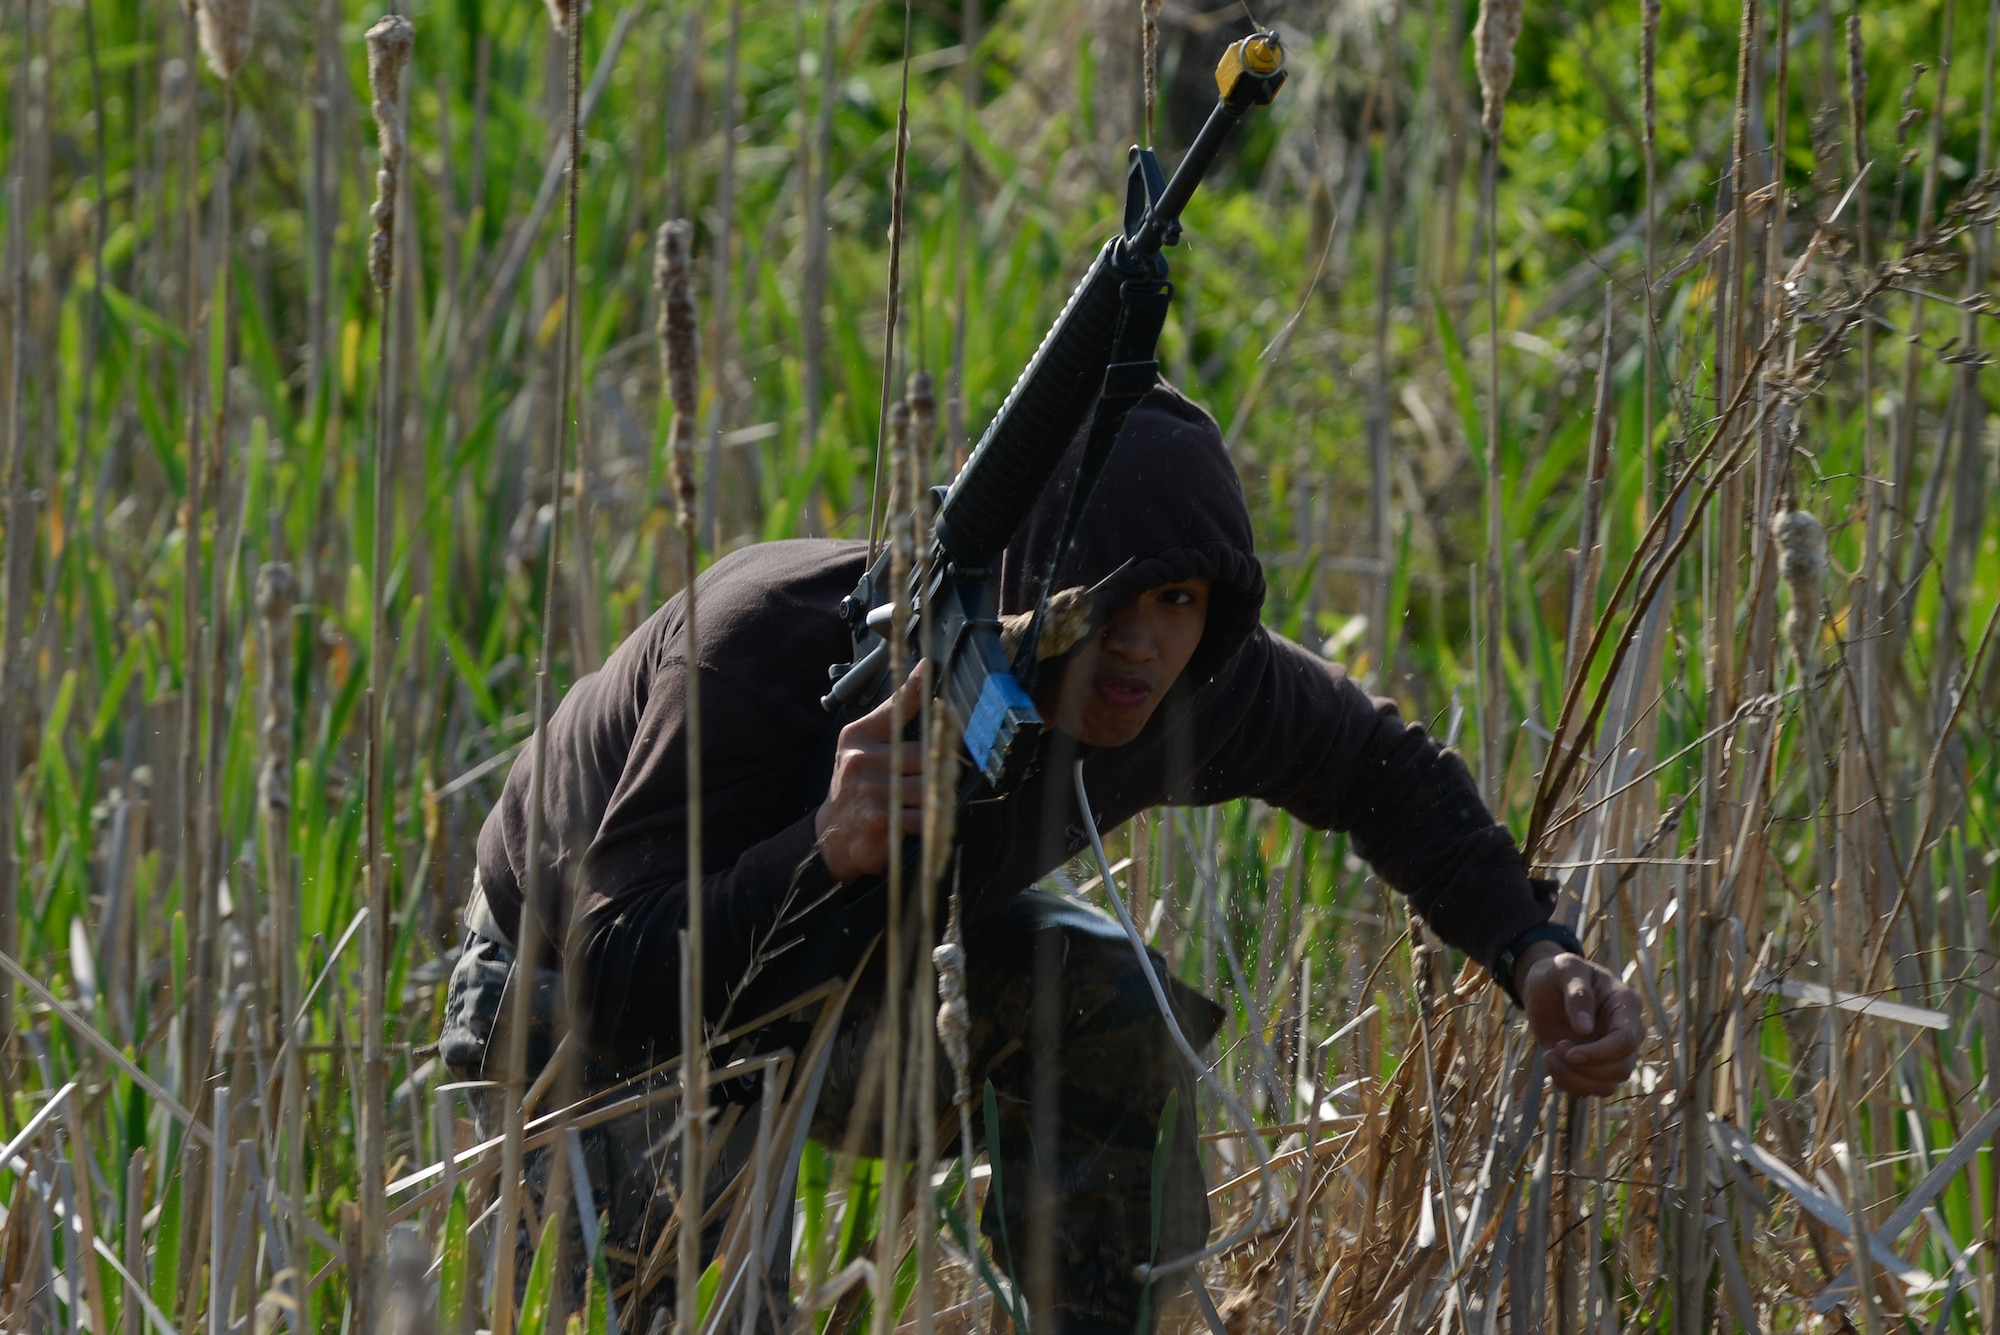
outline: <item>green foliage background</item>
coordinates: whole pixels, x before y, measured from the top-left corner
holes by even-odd
[[[263,0],[248,63],[227,91],[167,0],[15,0],[0,31],[10,250],[4,346],[15,366],[7,443],[32,501],[11,522],[32,524],[17,674],[14,938],[0,944],[164,1076],[165,1028],[187,1003],[178,710],[199,625],[218,634],[221,764],[192,799],[213,802],[215,841],[246,944],[264,891],[256,854],[261,658],[252,589],[259,564],[283,559],[300,577],[291,633],[293,802],[303,939],[281,943],[315,977],[358,905],[363,791],[358,708],[370,655],[387,653],[393,1084],[422,1071],[485,807],[529,727],[551,480],[542,474],[561,318],[560,195],[546,213],[530,209],[559,160],[562,43],[525,0],[414,4],[416,55],[407,80],[412,169],[399,234],[403,416],[394,437],[387,644],[370,644],[367,558],[380,308],[366,283],[374,146],[360,34],[381,10],[356,0]],[[1496,236],[1501,395],[1488,394],[1474,13],[1458,1],[1256,5],[1290,52],[1293,82],[1233,148],[1189,211],[1162,360],[1228,430],[1273,579],[1267,614],[1469,748],[1490,747],[1494,800],[1520,829],[1561,703],[1576,551],[1600,376],[1610,442],[1597,610],[1677,469],[1713,425],[1717,263],[1699,262],[1658,288],[1656,395],[1647,419],[1641,9],[1570,1],[1529,7],[1507,105]],[[582,474],[561,482],[587,501],[562,571],[556,658],[559,685],[590,668],[679,584],[659,399],[651,238],[667,218],[697,222],[707,557],[750,541],[864,531],[882,378],[886,238],[904,33],[911,56],[902,346],[891,380],[927,368],[940,384],[959,449],[977,435],[1116,217],[1125,145],[1141,137],[1137,5],[1018,0],[980,17],[976,46],[942,3],[602,0],[582,25],[587,71],[605,68],[586,136],[578,240]],[[1865,393],[1853,337],[1803,392],[1786,496],[1824,521],[1831,538],[1833,619],[1823,639],[1842,646],[1847,580],[1864,572],[1864,433],[1904,435],[1898,515],[1929,514],[1897,577],[1905,626],[1889,728],[1892,819],[1947,812],[1917,856],[1929,890],[1983,878],[1993,850],[1993,663],[1971,656],[1978,626],[2000,590],[1989,436],[1970,473],[1948,474],[1948,415],[1991,376],[1961,376],[1983,316],[1964,322],[1942,300],[1986,292],[1961,266],[1918,276],[1877,315],[1873,382]],[[1825,227],[1803,281],[1808,343],[1855,284],[1864,221],[1876,259],[1908,245],[1990,165],[1991,13],[1966,0],[1860,6],[1867,142],[1848,136],[1847,6],[1837,0],[1762,11],[1746,142],[1761,151],[1780,118],[1790,261]],[[1256,996],[1237,996],[1239,1026],[1272,1028],[1304,953],[1326,953],[1352,998],[1396,930],[1339,837],[1300,834],[1266,812],[1238,808],[1204,827],[1232,895],[1228,926]],[[1742,7],[1713,0],[1667,6],[1657,38],[1657,277],[1728,216]],[[1712,537],[1668,588],[1675,607],[1660,703],[1661,811],[1699,790],[1713,648],[1703,640],[1718,578]],[[326,1219],[353,1189],[345,982],[315,1007],[314,1200]],[[1167,14],[1156,141],[1171,163],[1212,99],[1207,69],[1241,16]],[[1797,742],[1774,767],[1772,931],[1801,951],[1815,795]],[[1483,559],[1484,453],[1488,415],[1500,417],[1504,679],[1501,718],[1480,718],[1474,569]],[[143,1091],[114,1082],[100,1137],[107,1165],[169,1145]],[[1947,726],[1954,804],[1924,806],[1921,782],[1937,722],[1931,705],[1959,689],[1968,705]],[[227,402],[200,516],[187,517],[190,412]],[[1303,858],[1295,945],[1272,955],[1266,890],[1288,855]],[[1968,1016],[1960,963],[1929,954],[1907,987]],[[143,908],[115,959],[101,915],[119,877]],[[1216,930],[1187,925],[1180,965],[1213,985]],[[80,1059],[68,1030],[41,1025],[41,1085]],[[809,311],[809,228],[825,210],[824,309]],[[1370,429],[1386,433],[1389,472],[1375,501]],[[188,623],[185,544],[204,544]],[[807,360],[823,327],[819,393],[808,405]],[[18,1081],[0,1129],[19,1126],[30,1096]],[[1662,852],[1695,845],[1695,823],[1668,830]],[[1772,155],[1753,152],[1748,188],[1767,182]],[[1160,855],[1154,889],[1190,865]],[[1835,216],[1864,159],[1868,187]],[[422,1151],[397,1123],[391,1154]]]

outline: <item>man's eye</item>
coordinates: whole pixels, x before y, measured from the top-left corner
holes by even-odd
[[[1192,591],[1184,589],[1171,589],[1162,593],[1161,601],[1170,605],[1181,606],[1191,605],[1195,600]]]

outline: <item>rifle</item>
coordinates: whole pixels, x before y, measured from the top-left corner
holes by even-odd
[[[1122,231],[1106,241],[948,490],[936,514],[932,550],[911,574],[912,624],[893,629],[933,661],[932,691],[943,695],[971,766],[960,801],[1005,794],[1033,773],[1045,725],[1030,698],[1047,588],[1013,662],[1004,651],[990,583],[993,564],[1038,500],[1076,434],[1089,423],[1084,459],[1053,560],[1058,568],[1096,480],[1129,411],[1157,381],[1156,347],[1173,292],[1163,248],[1178,244],[1182,212],[1233,129],[1255,106],[1269,105],[1287,76],[1278,34],[1260,31],[1229,45],[1216,69],[1219,98],[1170,181],[1150,148],[1130,148]],[[832,687],[820,703],[829,713],[859,716],[879,704],[896,684],[886,680],[893,607],[886,549],[839,607],[853,634],[853,660],[830,668]]]
[[[970,764],[959,788],[958,805],[1008,793],[1034,773],[1045,725],[1032,700],[1037,640],[1046,606],[1046,590],[1013,661],[1005,651],[990,582],[994,563],[1037,501],[1076,435],[1088,424],[1089,436],[1047,583],[1052,583],[1092,488],[1130,410],[1157,382],[1156,344],[1173,294],[1162,249],[1179,242],[1181,213],[1232,130],[1254,107],[1269,104],[1286,78],[1278,34],[1260,31],[1229,46],[1217,67],[1218,101],[1169,181],[1151,149],[1130,149],[1122,230],[1105,243],[939,504],[930,552],[910,573],[910,621],[896,627],[886,547],[839,607],[853,637],[853,660],[830,668],[831,688],[820,703],[834,717],[856,718],[887,699],[891,633],[934,663],[930,689],[944,698]],[[785,967],[748,978],[731,1006],[736,1017],[757,1015],[821,981],[847,974],[865,955],[886,921],[886,880],[878,876],[844,888],[838,898],[811,906],[789,925]],[[905,866],[915,867],[915,846],[904,845]]]

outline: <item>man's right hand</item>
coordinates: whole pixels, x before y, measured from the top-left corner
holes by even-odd
[[[870,713],[845,726],[839,735],[828,795],[815,815],[815,831],[820,854],[833,878],[842,884],[886,870],[890,849],[890,760],[893,700],[885,700]],[[900,834],[910,837],[921,833],[923,745],[906,737],[901,748]],[[898,693],[905,723],[918,718],[923,704],[925,666],[919,663]]]

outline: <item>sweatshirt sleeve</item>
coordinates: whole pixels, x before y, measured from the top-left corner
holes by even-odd
[[[1202,775],[1203,801],[1232,796],[1258,796],[1316,827],[1350,834],[1354,847],[1445,941],[1491,968],[1499,952],[1523,931],[1550,918],[1555,902],[1555,883],[1529,877],[1512,834],[1487,809],[1463,760],[1420,726],[1402,721],[1392,700],[1368,696],[1338,668],[1291,641],[1261,628],[1243,645],[1234,664],[1210,689],[1223,688],[1244,705],[1236,725],[1223,736]]]
[[[675,657],[659,667],[625,767],[597,833],[581,860],[564,955],[573,1016],[593,1056],[616,1067],[652,1051],[678,1050],[681,1020],[681,936],[688,907],[687,664]],[[824,795],[823,776],[815,788],[810,758],[819,739],[782,725],[712,669],[701,671],[704,863],[704,1015],[713,1023],[790,906],[816,902],[835,887],[816,849],[813,814]]]

